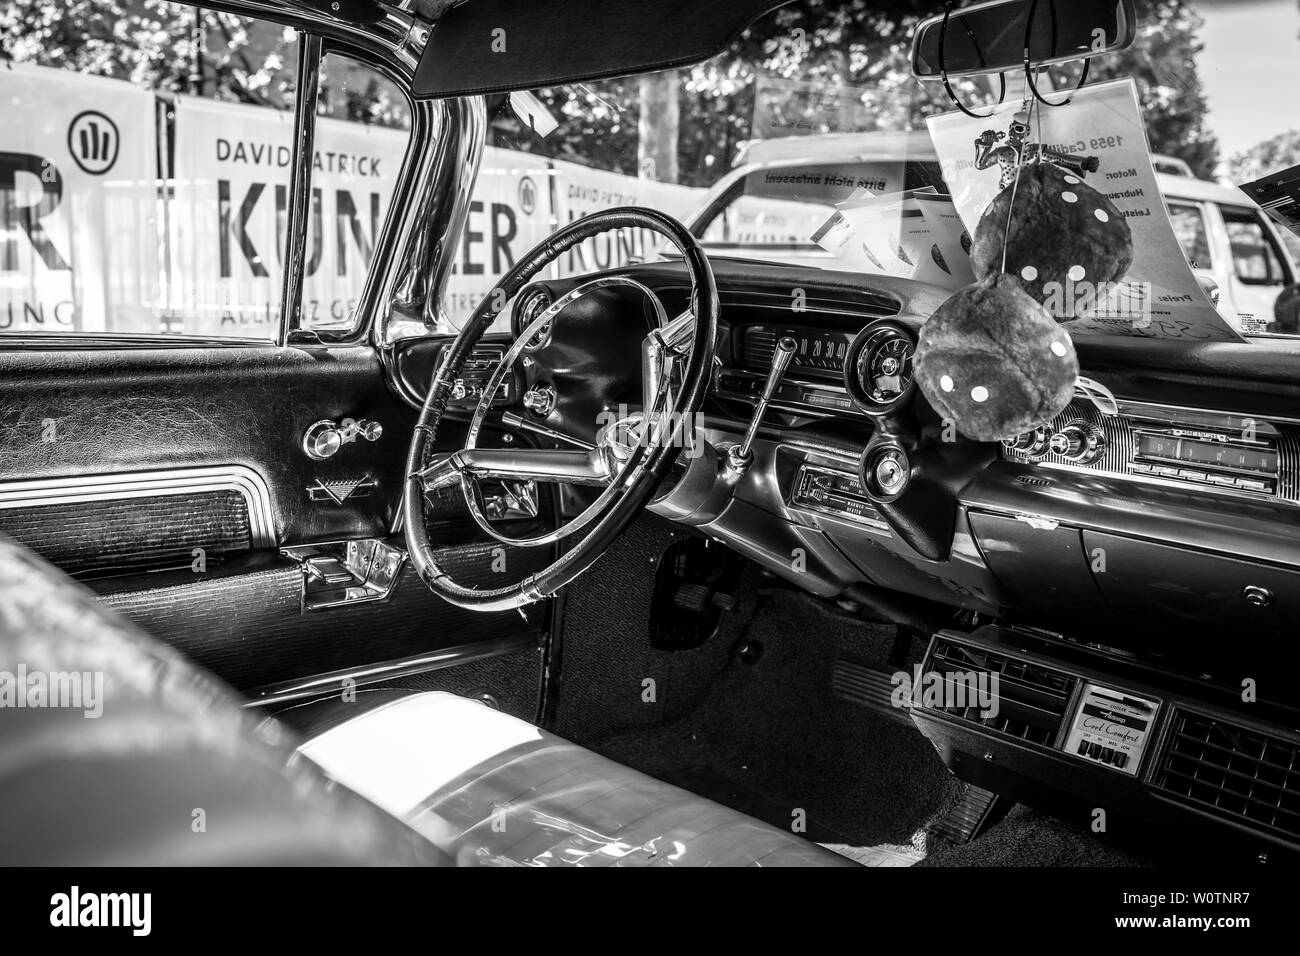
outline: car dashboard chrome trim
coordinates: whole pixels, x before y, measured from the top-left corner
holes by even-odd
[[[1023,435],[1003,443],[1002,459],[1029,467],[1131,481],[1293,507],[1300,506],[1300,423],[1274,417],[1260,418],[1240,413],[1119,400],[1116,416],[1102,413],[1086,400],[1078,398],[1050,423],[1037,431],[1051,437]],[[1070,437],[1091,436],[1085,444]]]
[[[63,504],[174,496],[217,491],[236,491],[244,498],[248,512],[251,544],[256,549],[272,548],[276,540],[274,516],[269,488],[261,474],[241,464],[214,467],[70,476],[59,478],[0,482],[0,511]]]

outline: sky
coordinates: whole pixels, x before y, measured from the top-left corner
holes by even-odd
[[[1219,135],[1225,159],[1279,133],[1300,128],[1300,4],[1295,0],[1195,0],[1196,9],[1206,21],[1201,37],[1205,47],[1197,62],[1210,106],[1210,127]]]

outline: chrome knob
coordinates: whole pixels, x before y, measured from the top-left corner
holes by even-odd
[[[1049,447],[1052,454],[1072,460],[1076,460],[1085,443],[1085,437],[1080,429],[1076,427],[1069,427],[1052,435]]]
[[[523,403],[526,409],[541,417],[546,417],[554,410],[557,400],[557,396],[554,388],[548,385],[539,385],[528,390],[523,397]]]
[[[339,451],[343,444],[341,432],[333,421],[325,420],[314,423],[309,427],[303,438],[303,448],[307,455],[314,460],[324,460],[334,455]]]
[[[1272,591],[1265,587],[1253,585],[1247,585],[1242,592],[1242,596],[1247,603],[1255,607],[1262,608],[1270,606],[1274,596]]]
[[[314,460],[324,460],[333,456],[345,445],[359,438],[372,442],[377,440],[383,435],[383,427],[378,421],[345,419],[342,425],[331,420],[320,420],[310,425],[303,437],[302,446],[308,457]]]
[[[1092,426],[1080,423],[1073,423],[1052,435],[1049,442],[1048,450],[1053,454],[1075,463],[1086,464],[1095,460],[1100,454],[1104,445],[1104,438],[1100,432]]]
[[[1047,428],[1041,426],[1031,431],[1026,432],[1009,439],[1004,440],[1002,444],[1011,451],[1019,452],[1030,457],[1040,456],[1048,450],[1051,434]]]

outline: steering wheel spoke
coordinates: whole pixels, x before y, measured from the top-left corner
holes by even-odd
[[[495,479],[518,481],[529,480],[587,486],[606,486],[612,477],[610,457],[601,447],[585,450],[516,448],[518,449],[470,448],[457,451],[421,470],[418,476],[426,493],[459,484],[462,476],[472,480]]]
[[[671,423],[692,419],[702,405],[715,358],[718,305],[716,281],[699,243],[679,222],[653,209],[623,207],[604,211],[567,225],[521,259],[498,283],[498,294],[487,297],[461,329],[430,385],[408,456],[407,486],[403,501],[403,523],[413,568],[437,595],[458,606],[486,611],[518,608],[553,594],[583,571],[648,502],[677,457]],[[644,406],[640,414],[627,416],[602,431],[593,446],[540,422],[515,416],[519,426],[570,448],[478,448],[477,438],[499,388],[530,340],[579,298],[613,286],[632,287],[643,293],[654,315],[644,346]],[[653,291],[628,275],[603,275],[578,284],[530,321],[499,361],[470,420],[463,449],[435,459],[429,455],[454,382],[475,345],[494,322],[503,302],[516,295],[554,259],[587,239],[613,229],[648,229],[665,237],[680,253],[691,283],[691,307],[671,320]],[[471,517],[486,537],[517,547],[546,547],[585,529],[587,533],[545,568],[511,585],[484,589],[461,587],[439,564],[422,508],[428,494],[459,485]],[[599,489],[580,513],[555,527],[527,537],[508,536],[483,512],[481,480],[562,484]]]

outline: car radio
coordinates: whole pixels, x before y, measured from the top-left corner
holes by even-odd
[[[1134,453],[1128,469],[1131,474],[1163,477],[1271,494],[1277,491],[1280,456],[1276,444],[1276,437],[1259,436],[1253,441],[1240,440],[1240,436],[1168,426],[1163,428],[1145,426],[1134,430]]]
[[[1003,457],[1013,461],[1085,470],[1140,479],[1196,485],[1207,489],[1300,502],[1300,491],[1295,485],[1297,437],[1291,427],[1233,414],[1121,401],[1116,415],[1103,415],[1088,402],[1076,400],[1053,422],[1003,442]]]
[[[453,406],[477,406],[491,377],[503,357],[505,349],[499,345],[482,345],[473,349],[464,364],[461,374],[453,383],[449,404]],[[516,383],[513,375],[506,375],[492,401],[493,406],[513,404],[516,399]]]

